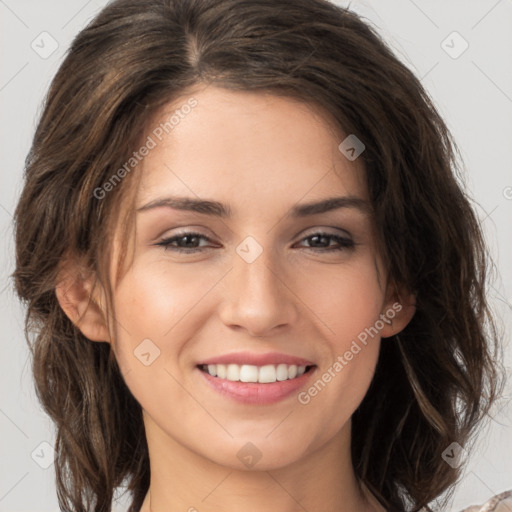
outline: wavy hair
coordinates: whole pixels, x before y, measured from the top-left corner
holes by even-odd
[[[120,221],[127,232],[133,227],[132,213],[119,214],[132,198],[139,177],[135,169],[99,201],[95,193],[131,155],[156,109],[201,84],[213,84],[227,89],[268,92],[316,105],[346,134],[355,134],[366,145],[362,158],[377,230],[378,245],[391,279],[416,295],[416,313],[405,329],[382,344],[374,380],[352,419],[352,459],[357,477],[367,485],[387,510],[418,510],[452,489],[461,472],[443,461],[442,452],[454,441],[466,447],[500,391],[499,357],[500,335],[486,296],[491,262],[470,197],[466,191],[455,142],[419,80],[395,56],[371,25],[349,10],[323,0],[116,0],[107,5],[75,38],[48,91],[25,167],[24,186],[15,212],[16,266],[13,276],[17,293],[27,306],[25,333],[33,357],[33,373],[38,398],[56,426],[56,483],[60,508],[75,512],[110,512],[116,488],[126,484],[132,498],[130,512],[138,512],[150,483],[150,469],[141,408],[125,384],[109,343],[90,342],[62,311],[55,294],[60,265],[69,254],[79,257],[85,270],[93,273],[113,294],[107,273],[113,229]]]

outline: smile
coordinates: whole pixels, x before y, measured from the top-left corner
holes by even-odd
[[[271,364],[260,366],[245,364],[241,365],[237,364],[210,364],[208,365],[200,365],[199,367],[203,372],[207,372],[210,376],[235,382],[255,383],[266,384],[295,379],[299,377],[309,370],[313,366],[302,366],[284,364],[272,365]]]
[[[311,366],[279,364],[275,365],[267,364],[262,366],[238,364],[203,364],[195,367],[198,373],[209,388],[222,398],[243,404],[256,405],[267,405],[279,402],[294,395],[304,388],[315,373],[316,365]]]

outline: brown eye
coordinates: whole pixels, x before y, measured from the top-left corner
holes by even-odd
[[[204,249],[197,244],[202,240],[211,241],[209,238],[199,233],[193,232],[185,232],[163,240],[155,245],[163,246],[165,250],[171,250],[184,253],[189,253],[200,252]]]
[[[322,252],[341,251],[341,250],[353,248],[355,244],[352,240],[335,234],[322,232],[318,232],[308,236],[301,241],[309,240],[310,247],[305,247],[313,250],[319,250]],[[338,245],[333,247],[329,247],[329,241],[335,241]]]

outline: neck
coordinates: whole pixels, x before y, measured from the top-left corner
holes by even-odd
[[[365,486],[360,486],[354,474],[350,453],[350,422],[333,438],[323,446],[289,465],[261,470],[241,470],[217,464],[188,449],[165,434],[150,419],[145,419],[150,459],[151,475],[150,487],[140,512],[212,512],[220,510],[243,510],[247,512],[260,512],[264,510],[279,510],[283,512],[303,512],[307,510],[330,510],[338,512],[347,512],[355,510],[362,512],[385,512]]]

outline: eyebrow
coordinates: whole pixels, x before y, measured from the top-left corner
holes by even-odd
[[[164,207],[180,210],[189,211],[224,218],[228,218],[232,216],[232,211],[229,206],[216,201],[204,199],[198,199],[187,197],[167,197],[154,200],[138,208],[136,212],[143,212],[157,208]],[[323,213],[340,208],[350,208],[358,210],[365,214],[370,214],[372,210],[369,202],[359,197],[353,196],[345,196],[341,197],[331,197],[319,201],[301,204],[293,206],[290,213],[291,216],[300,218]]]

